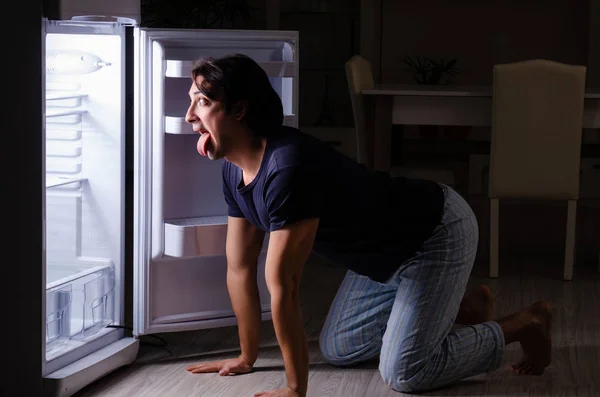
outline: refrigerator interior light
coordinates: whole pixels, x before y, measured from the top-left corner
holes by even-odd
[[[109,62],[103,62],[100,58],[95,55],[81,51],[53,51],[47,53],[46,60],[46,66],[47,72],[54,74],[65,74],[80,75],[94,72],[105,66],[110,66]]]

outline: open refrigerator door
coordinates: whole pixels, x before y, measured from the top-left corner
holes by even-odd
[[[55,21],[43,20],[44,66],[43,73],[44,119],[43,124],[45,193],[44,198],[44,269],[46,288],[43,314],[45,321],[45,356],[43,360],[44,389],[50,395],[70,395],[80,388],[117,367],[133,361],[137,355],[138,341],[132,338],[125,338],[123,329],[124,259],[125,95],[126,24],[118,22]]]
[[[135,99],[134,172],[137,177],[134,187],[134,335],[219,327],[236,324],[226,284],[225,240],[227,227],[227,209],[222,190],[221,160],[213,161],[199,155],[196,149],[198,136],[184,119],[189,103],[192,63],[200,57],[218,57],[232,53],[241,53],[251,57],[262,66],[282,101],[287,125],[297,127],[298,93],[298,33],[287,31],[256,31],[169,29],[140,29],[136,37],[136,59]],[[264,269],[268,239],[267,234],[259,260],[258,281],[263,320],[270,319],[270,298],[264,275]]]

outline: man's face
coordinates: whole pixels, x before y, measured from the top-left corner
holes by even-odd
[[[197,143],[197,150],[202,156],[206,156],[212,160],[223,158],[227,153],[231,146],[235,132],[239,129],[240,122],[236,119],[234,115],[227,115],[223,102],[210,99],[202,94],[198,88],[204,80],[203,76],[198,76],[195,82],[192,83],[189,93],[191,103],[186,115],[186,121],[192,125],[194,131],[199,133],[200,137]]]

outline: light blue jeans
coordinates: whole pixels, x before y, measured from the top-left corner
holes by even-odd
[[[497,369],[502,362],[504,351],[504,338],[500,326],[493,321],[471,326],[453,327],[473,265],[478,243],[478,225],[472,210],[463,198],[451,188],[443,185],[445,193],[445,204],[441,223],[415,256],[403,263],[387,283],[383,284],[349,271],[342,283],[333,302],[320,336],[320,347],[324,359],[332,365],[347,366],[379,357],[379,369],[384,382],[399,392],[418,392],[440,387],[461,379]]]

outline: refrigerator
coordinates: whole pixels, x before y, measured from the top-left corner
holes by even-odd
[[[199,155],[196,149],[197,134],[183,119],[189,105],[190,75],[193,61],[202,56],[216,57],[235,52],[249,55],[262,66],[283,103],[285,125],[298,126],[298,31],[267,31],[168,29],[146,29],[125,18],[77,17],[65,21],[42,20],[43,44],[43,171],[45,187],[43,206],[45,300],[42,312],[45,336],[45,347],[42,365],[44,389],[49,395],[68,396],[110,372],[135,360],[141,335],[230,326],[236,323],[226,285],[225,241],[227,228],[227,209],[222,191],[221,161],[212,161]],[[259,260],[258,280],[263,320],[270,320],[270,299],[264,277],[264,265],[268,243],[267,233]],[[133,324],[125,324],[125,266],[133,266]],[[133,228],[133,242],[126,246],[125,233],[127,227]],[[133,194],[127,193],[126,174],[132,174]],[[127,203],[132,209],[132,216],[126,216]],[[133,337],[126,337],[130,325]]]

